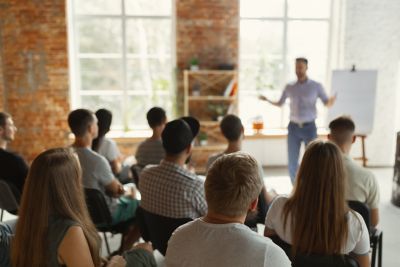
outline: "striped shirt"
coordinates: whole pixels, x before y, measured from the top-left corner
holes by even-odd
[[[153,213],[167,217],[174,218],[197,218],[206,214],[207,208],[204,191],[204,181],[186,169],[174,163],[162,160],[160,165],[147,167],[141,173],[139,182],[141,194],[141,206],[146,210]]]
[[[152,165],[157,164],[158,165],[165,155],[165,152],[161,140],[146,139],[146,140],[139,144],[135,157],[136,157],[137,163],[139,166],[143,167],[147,165],[154,164]]]

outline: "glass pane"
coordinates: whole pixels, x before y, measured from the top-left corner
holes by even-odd
[[[172,0],[125,0],[125,3],[126,13],[130,15],[171,15],[171,8]]]
[[[122,59],[80,59],[81,83],[81,90],[122,90]]]
[[[288,17],[305,18],[329,18],[330,14],[331,0],[288,0]]]
[[[121,129],[123,124],[123,114],[122,109],[123,103],[122,105],[123,98],[122,96],[114,95],[83,95],[81,97],[82,107],[93,111],[94,112],[101,108],[105,108],[111,111],[113,115],[112,128],[117,128]]]
[[[95,19],[89,18],[91,19],[82,19],[77,21],[78,32],[79,48],[79,53],[120,53],[122,50],[122,23],[120,19],[111,19],[107,18]]]
[[[277,58],[265,56],[261,56],[257,59],[248,59],[242,58],[240,62],[240,90],[246,91],[247,90],[281,90],[283,85],[282,83],[283,73],[283,67],[282,60],[279,56]]]
[[[288,59],[288,74],[291,79],[295,79],[294,64],[296,57],[305,57],[309,60],[308,73],[311,78],[324,84],[326,81],[327,64],[328,48],[329,26],[328,22],[296,21],[288,22]]]
[[[260,101],[258,98],[258,94],[248,94],[242,93],[240,96],[239,108],[241,117],[243,122],[247,127],[252,128],[252,122],[256,119],[262,118],[264,124],[264,128],[278,128],[282,127],[281,123],[282,117],[282,112],[281,108],[276,107],[269,104],[264,101]],[[266,90],[262,92],[264,94],[273,99],[278,99],[281,92],[271,91]]]
[[[128,99],[127,106],[127,110],[126,108],[125,112],[128,122],[129,128],[131,129],[136,128],[134,129],[143,128],[148,128],[148,126],[146,118],[146,112],[152,107],[151,98],[152,97],[146,96],[129,96]]]
[[[171,54],[171,31],[172,27],[170,19],[128,19],[126,25],[127,29],[126,30],[127,52],[132,54],[153,55],[157,55],[162,56]]]
[[[167,92],[172,89],[172,64],[171,59],[168,58],[164,59],[132,59],[128,60],[127,74],[128,80],[128,90],[143,90],[149,92],[153,90],[157,90]]]
[[[74,4],[75,12],[78,14],[121,14],[121,1],[119,0],[74,0]]]
[[[240,56],[246,56],[253,55],[258,57],[259,55],[274,54],[282,54],[283,44],[283,23],[274,21],[248,20],[241,20],[240,25]]]
[[[284,0],[240,0],[240,16],[243,17],[284,17]]]

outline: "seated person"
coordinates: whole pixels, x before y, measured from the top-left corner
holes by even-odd
[[[228,147],[225,151],[221,153],[215,154],[209,157],[207,164],[207,170],[209,169],[214,161],[222,155],[236,152],[241,151],[242,145],[242,141],[244,137],[244,128],[240,119],[241,118],[231,114],[224,117],[220,124],[220,129],[223,135],[226,139],[228,143]],[[262,190],[260,196],[264,197],[264,202],[268,205],[270,204],[276,195],[275,191],[268,192],[264,184],[263,179],[264,175],[263,170],[260,164],[258,164],[258,168],[263,185]],[[266,213],[268,206],[266,206],[263,211],[259,210],[260,219],[259,222],[263,223],[265,218]]]
[[[11,189],[15,196],[18,203],[19,203],[28,171],[28,166],[22,157],[14,153],[7,150],[7,144],[13,140],[17,129],[14,123],[10,114],[4,112],[0,112],[0,174],[0,178],[10,184]]]
[[[166,217],[175,218],[197,218],[204,215],[207,210],[207,206],[204,195],[204,184],[203,180],[187,169],[185,164],[190,157],[192,152],[192,142],[197,134],[200,126],[198,121],[190,116],[168,122],[162,134],[162,142],[166,155],[159,165],[146,167],[141,173],[139,183],[141,195],[141,205],[146,211]]]
[[[289,267],[291,264],[284,251],[270,240],[252,231],[244,223],[248,211],[256,211],[258,198],[263,184],[259,176],[258,165],[255,159],[248,155],[241,152],[236,152],[219,157],[211,167],[207,175],[205,183],[205,193],[208,206],[208,211],[205,216],[179,227],[172,236],[169,242],[165,261],[167,266],[217,266],[221,267],[242,266]]]
[[[117,224],[123,222],[128,221],[134,218],[139,202],[133,195],[124,196],[124,191],[123,187],[113,174],[110,165],[104,157],[91,150],[92,140],[97,137],[98,132],[97,119],[95,115],[91,111],[84,109],[78,109],[71,112],[68,117],[68,123],[72,132],[75,136],[75,140],[72,146],[77,154],[82,168],[83,186],[87,188],[93,188],[101,191],[104,196],[108,205],[113,220],[113,224]],[[121,250],[125,250],[131,246],[137,239],[140,235],[138,230],[133,225],[130,230],[125,234],[126,240],[123,240]]]
[[[149,125],[152,130],[152,136],[141,143],[139,145],[137,149],[135,157],[137,161],[137,165],[142,169],[146,166],[152,164],[160,164],[160,161],[165,157],[165,152],[162,144],[161,135],[167,121],[166,114],[162,108],[158,107],[153,107],[148,111],[146,116]]]
[[[346,200],[353,200],[366,203],[370,209],[371,219],[371,225],[376,226],[379,221],[379,198],[380,200],[379,186],[373,173],[365,168],[355,163],[349,155],[352,145],[355,141],[356,136],[354,135],[355,125],[351,118],[343,116],[334,120],[329,124],[330,132],[328,139],[333,142],[339,147],[343,154],[344,164],[347,174],[347,181],[348,183],[346,195]]]
[[[281,196],[276,198],[270,207],[265,222],[265,236],[278,235],[280,239],[292,246],[292,255],[303,254],[318,254],[323,255],[346,254],[352,254],[358,262],[361,267],[370,267],[369,253],[370,247],[368,230],[361,215],[354,211],[350,210],[345,199],[346,177],[341,152],[335,144],[318,140],[310,143],[305,152],[295,181],[294,190],[290,197]]]
[[[98,109],[95,114],[98,120],[98,136],[93,140],[92,145],[92,150],[98,153],[106,158],[110,164],[114,175],[117,176],[121,173],[121,154],[114,140],[107,138],[105,135],[109,132],[112,121],[112,114],[109,110],[105,109]]]
[[[103,263],[100,254],[101,240],[89,216],[85,203],[82,184],[82,172],[77,158],[72,149],[64,148],[57,148],[43,152],[34,160],[26,183],[26,187],[22,199],[15,235],[12,241],[11,256],[12,267],[23,267],[30,266],[35,267],[50,266],[87,267],[100,267]],[[107,267],[138,266],[156,266],[152,254],[141,246],[140,249],[127,252],[124,260],[119,256],[110,260]],[[126,263],[136,261],[139,265],[130,265]]]

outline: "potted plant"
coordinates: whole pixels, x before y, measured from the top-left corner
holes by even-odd
[[[195,57],[191,59],[190,62],[190,70],[194,71],[199,70],[199,62],[198,58],[195,58]]]
[[[206,146],[208,142],[208,138],[207,133],[203,132],[200,132],[198,135],[199,145],[202,146]]]

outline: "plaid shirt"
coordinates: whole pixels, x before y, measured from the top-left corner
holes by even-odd
[[[204,181],[199,178],[194,174],[179,165],[163,160],[159,165],[145,168],[140,175],[141,206],[146,210],[153,213],[167,217],[178,218],[197,218],[206,214],[207,208],[204,191]]]

